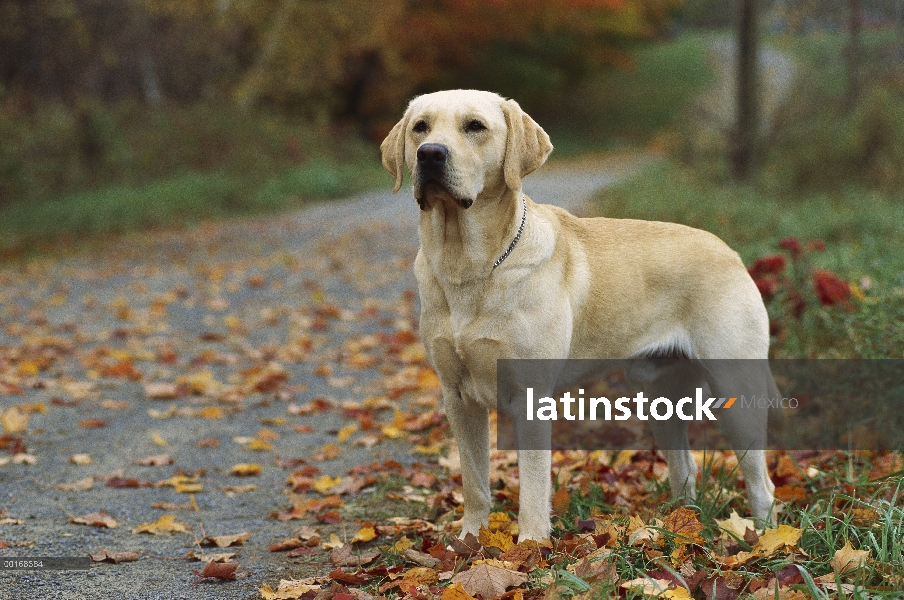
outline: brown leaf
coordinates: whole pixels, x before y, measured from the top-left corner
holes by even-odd
[[[138,553],[133,551],[112,551],[101,549],[99,549],[97,554],[89,554],[93,562],[110,562],[116,564],[123,562],[130,562],[137,561],[139,557]]]
[[[227,580],[236,580],[235,572],[238,566],[238,563],[230,563],[208,562],[201,573],[195,570],[191,572],[201,578],[213,578]]]
[[[91,525],[100,527],[113,528],[119,527],[117,521],[105,511],[103,510],[98,512],[92,513],[79,517],[70,517],[69,522],[77,524]]]
[[[124,478],[114,477],[106,481],[105,486],[112,488],[136,488],[151,487],[154,485],[152,482],[135,478]]]
[[[360,567],[371,562],[380,556],[379,550],[362,550],[353,548],[351,544],[347,544],[341,547],[333,549],[330,558],[333,564],[340,567],[349,566]]]
[[[564,515],[567,513],[570,506],[570,494],[566,488],[563,486],[552,496],[552,505],[557,515]]]
[[[338,567],[329,573],[329,577],[335,581],[339,581],[354,585],[362,585],[367,583],[370,579],[367,575],[362,573],[358,574],[354,573],[350,573],[343,571]]]
[[[679,536],[678,542],[704,543],[703,538],[699,535],[704,529],[704,525],[700,522],[696,512],[685,507],[679,507],[664,519],[663,526],[665,529]]]
[[[200,546],[215,546],[221,548],[223,548],[235,545],[243,545],[244,542],[252,536],[251,532],[243,532],[239,534],[218,536],[205,536],[200,542]]]
[[[272,544],[267,548],[271,552],[282,552],[296,549],[305,545],[304,541],[298,538],[289,538],[281,542]]]
[[[450,541],[449,545],[451,548],[457,555],[467,557],[479,551],[482,547],[478,538],[469,532],[464,539],[454,538]]]
[[[833,558],[830,562],[830,566],[837,570],[841,575],[857,570],[869,560],[870,554],[870,550],[854,550],[849,541],[846,540],[844,547],[835,552]]]
[[[402,551],[401,555],[408,560],[424,567],[433,568],[437,566],[441,562],[440,559],[434,557],[426,553],[410,548],[409,548]]]
[[[451,579],[453,583],[460,583],[465,591],[472,596],[480,594],[484,598],[494,598],[505,592],[508,587],[520,586],[527,581],[528,575],[524,573],[487,564],[481,564],[466,571],[461,572]]]

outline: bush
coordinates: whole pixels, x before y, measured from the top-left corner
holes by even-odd
[[[904,86],[891,81],[875,82],[865,90],[856,105],[849,109],[841,98],[833,97],[816,97],[802,92],[781,112],[763,156],[764,175],[777,186],[799,190],[806,188],[829,189],[844,183],[853,182],[890,189],[904,185],[904,90]]]

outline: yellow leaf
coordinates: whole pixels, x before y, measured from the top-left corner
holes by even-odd
[[[363,542],[367,542],[372,540],[377,537],[374,527],[363,527],[352,537],[351,543]]]
[[[323,494],[326,494],[328,490],[338,485],[341,481],[341,477],[333,478],[327,475],[323,475],[312,486],[315,490]]]
[[[29,415],[19,410],[17,407],[13,406],[4,411],[0,417],[0,421],[3,425],[4,431],[9,434],[16,434],[25,432],[28,426]]]
[[[723,563],[733,567],[739,565],[744,564],[752,560],[771,556],[787,546],[794,548],[802,535],[802,530],[784,524],[775,529],[767,529],[750,552],[740,552],[736,555],[728,557]]]
[[[412,548],[414,546],[414,542],[405,536],[403,537],[390,546],[390,551],[397,552],[401,552],[408,549]]]
[[[160,446],[165,447],[168,445],[165,439],[159,434],[155,432],[156,433],[152,433],[151,438],[154,443]]]
[[[436,443],[428,446],[422,445],[416,445],[413,450],[414,452],[431,455],[437,455],[441,454],[443,447],[442,443]]]
[[[503,512],[494,512],[489,515],[488,529],[493,532],[504,531],[508,532],[511,524],[511,520],[507,513]]]
[[[716,520],[717,525],[722,532],[721,539],[728,540],[738,539],[743,540],[747,529],[755,530],[755,523],[750,519],[745,519],[740,517],[737,512],[733,510],[729,518],[724,520]]]
[[[454,583],[454,584],[444,589],[440,600],[476,600],[462,587],[461,583]]]
[[[262,469],[262,465],[254,463],[239,463],[230,468],[230,473],[237,476],[243,476],[243,477],[260,475]]]
[[[325,549],[330,550],[338,548],[341,548],[346,545],[340,540],[336,534],[330,534],[330,540],[322,543],[322,547]]]
[[[254,451],[273,451],[273,445],[265,441],[258,438],[254,438],[246,444],[245,443],[244,449]]]
[[[512,537],[507,531],[493,532],[486,528],[481,526],[478,537],[478,539],[483,546],[488,547],[496,547],[504,552],[510,549],[514,544]]]
[[[675,599],[683,600],[686,599],[690,600],[692,597],[686,588],[680,586],[672,590],[666,590],[660,594],[660,598]]]
[[[224,411],[218,407],[206,407],[198,411],[197,416],[201,418],[210,419],[222,419],[225,415]]]
[[[173,486],[176,493],[194,493],[202,491],[204,486],[202,483],[178,483]]]
[[[155,523],[145,523],[132,530],[132,534],[147,533],[158,535],[186,532],[190,530],[190,527],[184,524],[176,522],[176,517],[173,515],[163,515]]]
[[[18,374],[26,377],[33,376],[37,376],[40,372],[40,367],[38,363],[34,361],[24,361],[18,365],[17,370]]]
[[[340,430],[337,435],[337,441],[340,443],[344,442],[350,436],[357,431],[358,427],[356,424],[349,424]]]
[[[844,547],[836,551],[833,558],[830,562],[830,566],[837,570],[841,574],[845,574],[849,572],[855,571],[862,566],[868,561],[870,554],[870,550],[854,550],[848,540],[846,540]]]
[[[256,437],[262,440],[272,440],[279,439],[280,435],[276,432],[270,429],[262,428],[258,433]]]

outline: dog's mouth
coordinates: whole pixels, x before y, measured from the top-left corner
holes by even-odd
[[[467,198],[458,198],[449,188],[436,178],[430,177],[423,181],[420,185],[415,187],[415,198],[422,210],[426,210],[426,204],[427,200],[451,201],[465,209],[469,208],[473,203],[473,199]]]

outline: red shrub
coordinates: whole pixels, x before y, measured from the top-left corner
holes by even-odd
[[[794,259],[802,255],[802,248],[798,239],[792,236],[782,239],[779,243],[779,248],[781,249],[788,250]]]
[[[820,303],[825,306],[829,306],[845,303],[850,297],[850,288],[848,284],[834,273],[826,270],[817,269],[813,271],[812,278],[814,290]]]
[[[757,258],[748,270],[751,276],[756,280],[761,276],[771,274],[776,275],[782,272],[786,266],[786,261],[784,256],[776,254],[777,255],[770,255]]]

